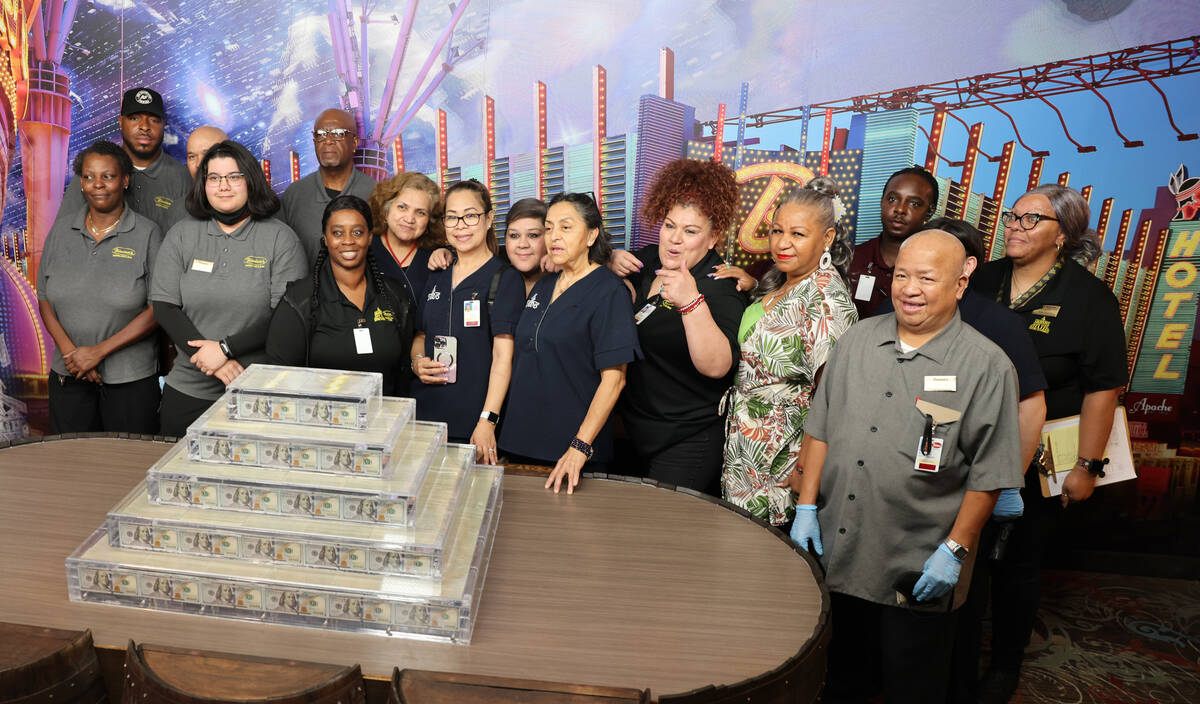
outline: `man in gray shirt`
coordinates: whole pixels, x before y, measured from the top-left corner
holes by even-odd
[[[282,195],[281,219],[297,234],[310,263],[314,261],[322,241],[321,220],[326,205],[337,195],[355,195],[367,201],[376,184],[370,176],[354,167],[353,158],[357,143],[357,127],[354,117],[344,110],[328,109],[320,114],[314,124],[313,135],[314,148],[319,164],[317,171],[291,184]]]
[[[834,346],[805,423],[806,439],[793,539],[822,555],[836,626],[830,648],[824,702],[865,701],[882,687],[886,702],[943,702],[947,688],[957,606],[966,594],[951,594],[959,582],[961,565],[973,549],[1002,489],[1022,486],[1021,448],[1017,414],[1018,394],[1014,369],[1002,350],[959,319],[957,303],[966,287],[965,250],[956,237],[933,229],[910,237],[900,248],[891,289],[896,313],[867,319],[852,327]]]
[[[124,92],[119,120],[123,147],[133,162],[134,168],[125,200],[127,206],[157,224],[164,236],[174,224],[188,217],[184,201],[191,186],[191,176],[184,165],[164,152],[162,148],[166,115],[162,96],[151,88],[139,87]],[[62,229],[70,226],[75,216],[87,207],[82,194],[80,178],[76,175],[68,185],[53,226]]]

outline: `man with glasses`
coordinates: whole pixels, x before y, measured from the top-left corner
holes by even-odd
[[[118,120],[124,149],[132,161],[134,169],[124,201],[133,211],[154,221],[165,235],[174,224],[187,217],[184,201],[191,187],[192,179],[186,167],[162,149],[166,119],[163,97],[157,92],[147,87],[137,87],[124,92]],[[75,176],[67,187],[56,218],[56,226],[62,218],[72,218],[86,207],[81,187],[80,176]]]
[[[353,159],[358,143],[356,120],[350,113],[339,109],[328,109],[321,113],[315,121],[312,136],[318,167],[316,171],[290,185],[282,196],[281,219],[295,231],[310,262],[314,261],[322,241],[321,220],[326,205],[338,195],[354,195],[364,200],[368,199],[376,184],[370,176],[354,167]]]

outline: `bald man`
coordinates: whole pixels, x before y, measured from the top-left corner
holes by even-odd
[[[228,139],[226,133],[218,127],[208,125],[204,125],[193,130],[187,139],[186,150],[187,167],[193,179],[199,166],[201,160],[210,147],[220,142]]]
[[[948,680],[957,607],[963,599],[970,574],[959,577],[1002,490],[1023,484],[1016,375],[1005,353],[960,319],[957,304],[967,285],[966,252],[956,237],[933,229],[909,237],[899,248],[891,288],[895,313],[873,317],[854,325],[834,346],[806,419],[802,474],[792,539],[820,554],[831,596],[834,623],[823,702],[861,702],[883,690],[885,702],[944,702]]]
[[[290,185],[282,196],[281,218],[296,232],[311,264],[322,243],[321,221],[325,206],[337,195],[354,195],[366,200],[374,189],[375,181],[364,172],[354,167],[353,158],[358,142],[356,121],[350,113],[339,109],[328,109],[321,113],[315,121],[312,136],[319,169]]]

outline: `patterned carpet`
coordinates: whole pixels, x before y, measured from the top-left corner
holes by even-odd
[[[1013,703],[1080,704],[1200,704],[1200,581],[1131,577],[1094,572],[1045,572],[1042,604],[1035,633],[1028,649],[1020,686]]]

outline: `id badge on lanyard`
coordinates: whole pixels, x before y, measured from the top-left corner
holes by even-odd
[[[371,336],[369,328],[365,327],[365,319],[359,319],[358,325],[353,331],[354,341],[357,355],[373,354],[373,348]]]

